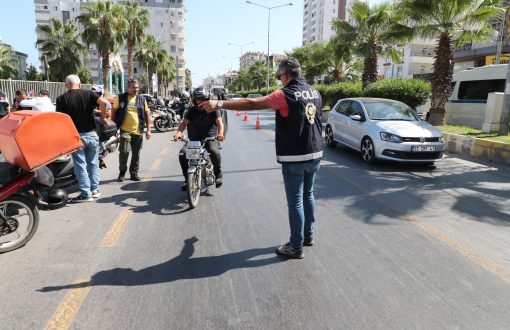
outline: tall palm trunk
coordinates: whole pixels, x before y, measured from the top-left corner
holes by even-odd
[[[450,83],[452,80],[453,72],[452,53],[452,43],[451,36],[444,31],[440,36],[438,45],[436,49],[436,54],[433,66],[434,70],[432,82],[432,91],[431,108],[427,120],[434,125],[441,125],[445,124],[445,113],[446,115],[445,105],[451,92],[451,87]]]
[[[134,40],[130,39],[128,39],[127,42],[127,50],[128,68],[128,79],[132,78],[133,76],[133,56],[132,56],[134,45]]]
[[[377,81],[377,57],[376,55],[372,55],[370,56],[365,58],[364,61],[364,70],[362,74],[362,85],[363,89],[369,84],[373,82]]]
[[[110,68],[109,59],[109,52],[105,52],[101,54],[102,60],[102,68],[103,82],[104,86],[105,96],[110,96],[109,83],[109,72]]]
[[[147,64],[146,68],[147,76],[147,94],[151,94],[150,91],[150,89],[152,82],[150,79],[149,65]]]

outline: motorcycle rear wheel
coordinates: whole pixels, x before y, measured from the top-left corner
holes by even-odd
[[[14,195],[0,202],[0,213],[7,219],[15,220],[19,223],[19,227],[14,232],[0,237],[0,253],[11,251],[19,248],[25,245],[34,235],[37,230],[39,222],[39,215],[38,210],[34,203],[29,198],[18,195]],[[13,240],[9,240],[12,235]]]
[[[198,171],[196,171],[192,173],[188,173],[187,182],[187,190],[186,188],[188,203],[192,209],[194,208],[198,205],[200,197],[201,190],[200,187],[201,182],[200,181],[200,177],[198,173]]]
[[[160,117],[157,117],[154,121],[154,126],[158,132],[165,132],[169,130],[170,129],[168,121],[168,119]]]

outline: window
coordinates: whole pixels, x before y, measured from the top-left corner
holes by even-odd
[[[363,110],[361,105],[357,102],[353,101],[350,108],[350,112],[351,112],[349,116],[356,115],[358,115],[362,117],[363,119]]]
[[[342,114],[347,115],[347,109],[349,108],[352,101],[342,101],[335,107],[335,111]]]
[[[176,46],[172,45],[170,48],[170,51],[173,53],[177,52],[176,51]]]
[[[164,25],[162,21],[160,24],[160,27],[163,27]]]
[[[46,5],[43,6],[44,9],[48,9],[48,6]]]
[[[495,79],[491,80],[462,81],[459,86],[458,99],[461,100],[487,100],[489,93],[496,92],[504,92],[505,84],[506,83],[505,79]]]
[[[62,11],[62,16],[64,24],[67,20],[71,19],[70,18],[70,14],[69,11]]]

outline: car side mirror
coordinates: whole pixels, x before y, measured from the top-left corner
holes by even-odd
[[[359,115],[351,115],[350,118],[355,121],[360,121],[360,122],[362,121],[362,117]]]

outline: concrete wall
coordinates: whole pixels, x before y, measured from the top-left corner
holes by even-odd
[[[444,133],[446,151],[449,153],[458,154],[465,156],[469,156],[480,160],[495,162],[507,165],[510,165],[510,144],[503,143],[489,140],[473,138],[474,137],[451,134]]]

